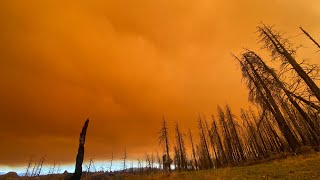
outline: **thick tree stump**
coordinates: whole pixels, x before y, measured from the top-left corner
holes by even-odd
[[[85,122],[85,123],[80,134],[79,145],[78,149],[78,153],[76,157],[76,160],[75,171],[71,178],[69,179],[74,180],[80,180],[82,173],[82,165],[84,157],[84,148],[86,133],[89,122],[89,120],[88,118]]]

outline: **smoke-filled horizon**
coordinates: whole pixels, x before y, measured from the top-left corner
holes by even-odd
[[[0,1],[0,78],[1,82],[0,95],[0,111],[1,115],[0,136],[2,143],[0,151],[0,166],[12,167],[26,165],[31,156],[37,160],[44,154],[49,162],[55,161],[64,164],[74,163],[76,155],[79,135],[82,125],[86,118],[90,118],[86,141],[85,159],[93,158],[101,161],[110,159],[111,152],[116,153],[119,160],[126,147],[129,159],[143,158],[145,154],[157,151],[163,153],[158,139],[163,115],[168,120],[169,132],[174,136],[174,122],[179,122],[181,129],[185,134],[189,127],[194,135],[198,134],[197,125],[198,113],[203,113],[207,118],[216,113],[216,106],[228,104],[236,115],[241,108],[248,108],[248,90],[242,82],[241,72],[231,53],[240,53],[245,48],[253,49],[269,62],[270,57],[266,51],[260,50],[261,45],[257,43],[256,26],[262,22],[273,25],[297,45],[305,45],[300,49],[303,59],[319,64],[319,54],[310,41],[301,35],[300,24],[320,41],[320,2],[312,0],[299,1],[277,0],[262,2],[251,0],[238,1],[206,0],[193,1],[185,0],[148,1],[98,0],[88,2],[40,1]]]

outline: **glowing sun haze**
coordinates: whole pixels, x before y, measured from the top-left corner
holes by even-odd
[[[240,52],[241,48],[248,47],[259,52],[260,45],[256,45],[257,40],[256,27],[262,21],[268,24],[275,24],[278,29],[294,36],[300,33],[298,28],[300,24],[313,35],[315,39],[320,39],[320,0],[271,0],[267,1],[247,0],[117,0],[66,1],[34,0],[27,1],[12,0],[0,2],[0,112],[1,116],[0,135],[1,142],[0,155],[0,165],[15,166],[25,165],[31,156],[38,157],[45,153],[48,160],[63,163],[72,163],[75,159],[79,135],[83,123],[87,117],[91,119],[87,133],[85,158],[109,159],[113,148],[116,158],[120,158],[125,146],[127,149],[129,158],[136,158],[157,148],[160,153],[158,143],[158,134],[161,118],[165,115],[172,129],[173,122],[178,121],[185,132],[190,127],[196,135],[196,121],[198,111],[207,114],[215,113],[217,104],[225,105],[227,102],[235,112],[248,107],[246,87],[241,83],[241,74],[230,54]],[[307,41],[306,46],[312,48],[312,43]],[[297,37],[298,42],[305,37]]]

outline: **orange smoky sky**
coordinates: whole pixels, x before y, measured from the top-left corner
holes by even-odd
[[[115,0],[70,1],[28,0],[0,1],[0,113],[1,117],[0,132],[1,145],[0,152],[0,166],[16,166],[26,164],[29,158],[44,155],[51,161],[66,163],[72,163],[76,155],[80,130],[86,118],[91,118],[87,134],[85,157],[105,160],[110,158],[111,151],[115,152],[116,158],[120,158],[125,146],[130,158],[136,158],[156,149],[161,152],[158,142],[158,133],[163,114],[168,121],[171,135],[174,121],[179,122],[184,132],[190,127],[194,134],[198,133],[196,129],[197,112],[203,113],[208,116],[215,113],[218,104],[223,106],[228,103],[236,115],[240,108],[248,108],[247,89],[241,82],[241,73],[230,53],[240,53],[244,47],[261,52],[257,43],[256,27],[262,21],[267,24],[274,24],[278,29],[294,37],[293,41],[304,44],[312,52],[306,57],[319,63],[319,56],[311,43],[304,36],[295,36],[301,33],[298,28],[300,24],[316,39],[320,40],[320,0],[271,0],[267,1],[247,0]]]

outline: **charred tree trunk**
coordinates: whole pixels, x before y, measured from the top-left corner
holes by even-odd
[[[41,173],[43,166],[44,161],[44,157],[43,155],[39,163],[39,169],[37,173],[37,175],[38,177]]]
[[[176,123],[176,133],[177,145],[177,149],[179,153],[178,152],[179,156],[180,164],[179,170],[183,170],[187,168],[186,166],[187,166],[186,154],[185,149],[184,140],[182,136],[183,136],[183,135],[180,130],[179,127],[178,123]]]
[[[80,134],[79,144],[77,157],[76,158],[75,173],[72,175],[71,180],[80,180],[82,173],[82,165],[84,157],[84,147],[86,135],[87,128],[89,123],[89,119],[87,119],[84,124],[84,125]]]
[[[311,35],[300,26],[301,27],[299,27],[302,32],[315,44],[319,49],[320,47],[320,46],[318,42],[313,38],[312,37]]]
[[[238,160],[239,161],[245,161],[245,159],[242,144],[238,135],[238,134],[234,119],[234,115],[233,115],[229,106],[227,104],[225,110],[228,122],[231,126],[230,127],[231,129],[230,134],[232,135],[232,139],[233,143],[232,143],[235,148]]]
[[[259,156],[263,155],[264,153],[258,141],[258,137],[256,132],[251,123],[250,121],[249,123],[249,117],[245,111],[243,110],[241,110],[241,118],[243,119],[246,124],[248,129],[247,128],[248,132],[248,136],[251,137],[248,139],[252,139],[252,143],[249,144],[253,146],[254,146],[254,148],[258,155]]]
[[[206,136],[204,129],[202,120],[201,119],[200,114],[199,116],[199,120],[198,124],[199,122],[200,134],[201,140],[204,146],[205,154],[207,158],[208,163],[209,161],[208,167],[205,168],[212,168],[213,166],[212,162],[211,157],[207,143]]]
[[[225,119],[225,115],[223,111],[219,105],[217,108],[220,124],[222,128],[223,136],[226,152],[226,158],[228,163],[233,163],[234,161],[234,156],[232,152],[233,152],[231,141],[231,138],[227,123]]]
[[[219,154],[221,154],[221,164],[223,164],[227,163],[227,161],[225,153],[223,147],[222,141],[220,136],[218,132],[217,126],[213,115],[211,116],[212,118],[212,130],[215,135],[217,138],[218,147],[219,151]]]
[[[164,164],[167,163],[168,169],[169,167],[169,172],[171,172],[171,167],[169,162],[173,161],[171,160],[169,152],[170,152],[169,147],[168,134],[168,130],[165,118],[163,116],[162,127],[160,133],[160,138],[159,136],[160,141],[164,146],[164,150],[166,154],[166,162],[164,162]],[[165,166],[164,167],[165,169]]]
[[[109,171],[111,172],[112,170],[113,161],[114,155],[112,150],[111,159]]]
[[[220,166],[220,162],[219,164],[220,161],[217,153],[217,149],[215,147],[214,137],[212,132],[209,128],[209,126],[206,120],[204,120],[207,132],[208,132],[209,138],[213,152],[214,153],[214,157],[212,158],[214,167],[217,168]]]
[[[192,149],[192,153],[195,165],[195,169],[199,168],[198,167],[198,163],[196,157],[194,146],[192,135],[191,131],[190,130],[189,128],[190,143],[191,142]]]
[[[125,147],[124,152],[122,160],[123,158],[123,172],[125,172],[127,168],[126,162],[127,158],[127,152]]]
[[[28,163],[27,169],[26,170],[25,177],[29,176],[29,171],[32,164],[32,159],[31,157]]]

